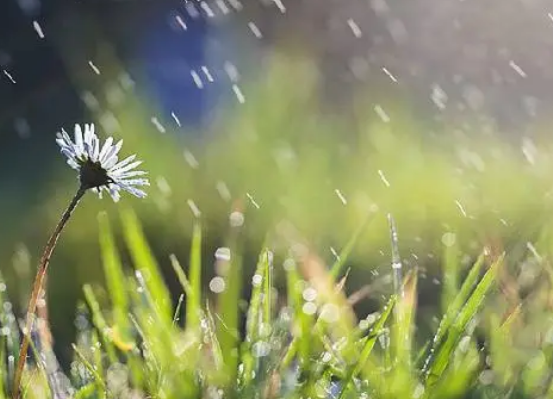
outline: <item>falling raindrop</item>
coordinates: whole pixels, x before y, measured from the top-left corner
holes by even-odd
[[[165,128],[161,123],[158,118],[154,116],[154,117],[150,118],[152,123],[160,133],[166,133],[166,129]]]
[[[100,75],[101,74],[99,68],[90,60],[89,59],[88,64],[92,70],[93,70],[96,75]]]
[[[192,199],[188,199],[187,202],[187,203],[193,214],[197,218],[201,216],[201,213],[199,209],[195,203]]]
[[[343,205],[347,205],[347,201],[345,197],[339,189],[335,189],[335,192],[338,197],[343,204]]]
[[[33,27],[37,33],[40,39],[44,39],[45,36],[43,31],[42,28],[38,22],[39,21],[35,21],[37,20],[33,21]]]
[[[191,168],[196,169],[199,167],[199,163],[192,153],[190,151],[186,150],[183,153],[185,159]]]
[[[389,123],[391,120],[389,116],[380,105],[379,106],[378,104],[374,106],[374,110],[381,120],[386,123]]]

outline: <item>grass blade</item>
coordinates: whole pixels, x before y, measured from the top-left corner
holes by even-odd
[[[130,208],[125,208],[121,213],[124,237],[128,247],[136,269],[140,271],[160,316],[166,325],[170,325],[172,317],[171,303],[168,291],[161,275],[159,266],[148,244],[137,216]]]
[[[498,271],[503,262],[503,257],[501,257],[492,264],[478,284],[455,320],[452,324],[446,340],[439,350],[426,375],[426,385],[429,386],[439,380],[448,365],[453,353],[465,330],[468,324],[475,316],[478,312],[488,292],[491,288],[495,280]]]
[[[200,223],[196,222],[194,225],[190,254],[190,265],[189,269],[190,283],[190,292],[186,294],[188,295],[186,303],[186,326],[194,331],[199,327],[201,308],[201,292],[202,288],[201,275],[201,267],[202,229]]]
[[[387,304],[384,311],[376,322],[374,326],[370,331],[368,336],[365,338],[365,342],[357,363],[352,367],[343,382],[343,387],[338,399],[343,399],[349,388],[349,386],[354,377],[359,373],[366,363],[382,330],[392,311],[395,307],[397,298],[394,294],[390,299]]]
[[[99,237],[102,262],[109,295],[110,295],[113,309],[114,323],[124,339],[128,338],[130,325],[127,318],[128,308],[128,300],[125,285],[126,280],[121,261],[117,250],[107,214],[101,212],[98,217],[99,229]]]
[[[465,304],[478,280],[484,260],[484,255],[481,254],[471,269],[459,292],[451,304],[448,306],[447,311],[441,320],[426,357],[425,363],[422,369],[423,374],[426,374],[436,352],[438,347],[442,342],[451,325]]]

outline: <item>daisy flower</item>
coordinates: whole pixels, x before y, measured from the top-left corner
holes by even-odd
[[[135,161],[136,155],[132,155],[119,162],[118,154],[122,146],[122,140],[114,144],[113,138],[109,137],[102,146],[95,132],[94,124],[84,124],[84,134],[81,125],[76,124],[74,131],[74,142],[63,129],[57,136],[56,142],[60,146],[61,152],[67,159],[68,165],[79,172],[80,185],[84,190],[93,189],[101,198],[103,189],[108,192],[116,203],[120,198],[120,191],[124,190],[139,198],[144,198],[147,194],[137,187],[150,185],[148,179],[139,177],[147,174],[146,172],[135,169],[143,162]]]

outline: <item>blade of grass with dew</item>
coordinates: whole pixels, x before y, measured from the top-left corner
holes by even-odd
[[[160,366],[154,392],[165,390],[166,386],[171,390],[176,390],[184,394],[193,395],[197,394],[197,388],[195,382],[196,367],[198,355],[192,351],[182,350],[178,347],[175,334],[177,333],[172,321],[168,324],[163,316],[158,313],[157,307],[153,306],[153,299],[148,287],[141,275],[137,273],[136,280],[140,289],[140,296],[144,299],[139,302],[143,305],[136,308],[136,315],[139,322],[142,332],[153,349],[154,356]],[[175,367],[170,365],[182,365],[179,367]]]
[[[104,376],[104,369],[103,354],[101,350],[101,343],[97,331],[93,330],[91,335],[92,345],[93,350],[92,351],[92,359],[94,367],[95,372],[100,376]],[[100,385],[96,380],[95,382],[100,389],[101,387]],[[105,382],[103,385],[105,386]]]
[[[117,362],[117,358],[116,354],[111,338],[107,333],[109,330],[108,326],[101,312],[101,308],[99,302],[98,302],[91,286],[86,284],[83,288],[85,299],[90,309],[92,316],[92,321],[98,332],[99,332],[103,342],[106,353],[111,364]]]
[[[101,375],[97,371],[94,365],[89,362],[85,355],[81,353],[77,346],[73,344],[72,346],[75,353],[78,359],[93,377],[98,389],[97,388],[97,392],[100,398],[106,398],[107,388],[103,379]]]
[[[396,361],[396,369],[398,373],[402,372],[407,375],[411,375],[412,349],[412,345],[414,326],[414,316],[416,308],[417,296],[417,288],[418,276],[416,270],[411,270],[409,274],[406,276],[403,290],[404,296],[398,300],[396,305],[397,319],[393,327],[393,338],[395,342],[392,348],[394,351],[394,357]]]
[[[268,251],[264,248],[259,255],[256,269],[252,281],[252,290],[246,317],[246,334],[241,352],[241,361],[243,365],[241,380],[242,387],[250,384],[253,379],[254,371],[257,367],[256,366],[257,357],[253,353],[253,347],[261,338],[263,325],[267,322],[264,317],[262,306],[265,301],[263,296],[267,294],[267,285],[268,275],[267,271],[269,267]]]
[[[159,266],[153,255],[149,245],[146,239],[137,216],[130,208],[124,208],[121,212],[121,216],[124,236],[136,269],[141,272],[153,300],[153,302],[166,325],[170,324],[172,316],[171,301],[165,284],[161,275]]]
[[[422,369],[423,375],[427,372],[431,362],[432,362],[438,347],[447,333],[452,323],[455,319],[468,299],[473,289],[477,283],[484,261],[484,254],[481,254],[470,270],[468,275],[465,279],[458,293],[453,301],[449,305],[446,312],[441,320],[426,357]]]
[[[395,220],[391,214],[388,214],[387,218],[388,218],[391,245],[392,263],[392,267],[394,292],[400,299],[403,295],[403,285],[402,270],[403,266],[401,260],[399,249],[399,243],[397,229],[396,225]]]
[[[486,272],[460,311],[454,322],[451,325],[450,330],[444,343],[439,349],[431,362],[430,366],[426,375],[425,375],[427,387],[431,386],[440,379],[447,367],[451,358],[452,354],[456,347],[469,322],[476,316],[488,292],[494,284],[498,271],[503,262],[503,255],[495,261]]]
[[[217,303],[216,307],[217,311],[217,334],[224,360],[228,381],[235,381],[237,372],[238,362],[239,331],[240,309],[240,304],[242,289],[242,256],[238,247],[238,231],[234,228],[229,239],[230,260],[221,260],[226,263],[225,290],[217,295]]]
[[[340,253],[338,257],[332,266],[330,273],[334,280],[336,280],[340,274],[344,265],[347,261],[350,255],[362,234],[364,232],[372,218],[371,219],[372,214],[368,214],[354,232]]]
[[[301,289],[305,282],[301,279],[295,259],[290,258],[285,261],[285,266],[287,286],[288,307],[293,311],[293,322],[298,327],[293,330],[297,331],[293,336],[293,343],[284,357],[290,361],[298,354],[299,356],[300,364],[309,364],[312,342],[309,332],[313,324],[313,317],[307,314],[304,310],[304,303]]]
[[[273,254],[270,250],[266,249],[264,251],[266,259],[265,275],[264,280],[264,289],[262,294],[263,298],[264,308],[262,324],[261,329],[270,329],[272,321],[272,299],[273,277]]]
[[[202,261],[201,257],[202,241],[202,230],[200,222],[198,221],[194,224],[190,255],[190,262],[189,271],[191,291],[188,295],[186,305],[186,323],[187,327],[194,331],[198,330],[200,317],[199,313],[201,310],[201,298],[202,286],[201,277]]]
[[[170,256],[170,262],[176,275],[178,280],[182,287],[184,292],[187,297],[192,295],[192,288],[190,283],[185,273],[183,268],[176,255],[172,254]]]
[[[202,342],[204,342],[207,346],[208,351],[206,351],[212,355],[209,364],[202,364],[205,368],[211,371],[205,375],[208,378],[213,385],[228,384],[232,390],[234,386],[235,380],[229,381],[229,376],[226,372],[227,368],[225,361],[224,354],[218,338],[214,316],[208,303],[206,304],[205,311],[201,313]],[[206,357],[202,357],[202,361],[206,361]]]
[[[114,239],[107,214],[103,212],[98,215],[100,245],[102,262],[104,267],[104,273],[109,294],[111,298],[112,307],[114,318],[114,323],[121,334],[121,338],[125,341],[129,340],[130,326],[127,316],[128,310],[128,301],[125,284],[126,280],[121,261]]]
[[[349,386],[353,379],[363,368],[368,359],[381,332],[392,311],[395,307],[397,298],[394,294],[390,299],[386,305],[384,310],[364,341],[363,348],[357,361],[351,368],[343,382],[343,386],[338,399],[343,399],[348,391],[349,390]]]

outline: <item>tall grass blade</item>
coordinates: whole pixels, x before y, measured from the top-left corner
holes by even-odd
[[[125,208],[121,213],[124,237],[135,266],[141,273],[144,278],[147,287],[151,295],[154,305],[163,321],[167,325],[171,325],[172,314],[171,303],[168,291],[161,275],[159,266],[148,244],[137,216],[130,208]]]
[[[202,283],[201,279],[202,267],[201,251],[202,247],[202,230],[200,222],[198,221],[194,224],[190,255],[190,265],[189,269],[190,285],[190,292],[186,294],[188,295],[186,303],[186,326],[195,332],[199,326],[201,307],[201,299]]]
[[[430,386],[440,379],[443,373],[447,367],[452,357],[452,355],[468,324],[477,314],[487,294],[493,285],[499,269],[503,262],[503,255],[495,261],[486,272],[451,325],[446,339],[444,343],[439,349],[430,367],[426,376],[426,385]]]
[[[127,315],[128,311],[128,299],[125,286],[126,280],[121,261],[114,239],[107,214],[101,212],[98,216],[99,228],[99,236],[102,262],[108,290],[111,300],[114,318],[114,322],[123,338],[128,338],[130,325]]]
[[[343,399],[348,391],[353,378],[360,372],[365,365],[371,354],[377,340],[382,331],[383,328],[396,304],[397,298],[394,294],[390,299],[386,305],[383,312],[378,319],[366,338],[364,340],[363,348],[357,361],[351,368],[343,382],[343,387],[337,399]]]
[[[434,336],[422,369],[423,374],[427,373],[430,365],[434,358],[438,347],[448,332],[451,325],[461,310],[463,306],[467,301],[473,289],[477,283],[485,257],[481,254],[470,270],[468,275],[462,285],[460,290],[453,301],[449,305],[445,314],[441,320],[435,335]]]

